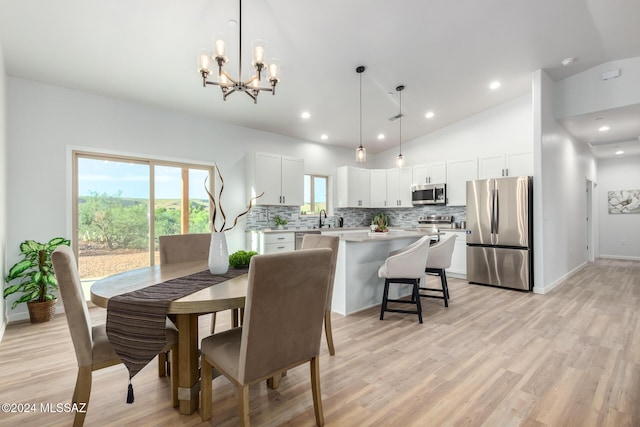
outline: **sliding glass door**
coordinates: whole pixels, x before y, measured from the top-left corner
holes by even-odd
[[[205,191],[205,180],[214,175],[212,166],[157,161],[148,159],[130,158],[75,152],[73,188],[74,200],[73,238],[78,255],[78,264],[81,280],[89,284],[98,279],[113,274],[159,263],[157,236],[172,234],[209,232],[209,201]]]

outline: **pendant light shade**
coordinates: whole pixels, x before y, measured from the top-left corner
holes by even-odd
[[[399,114],[399,154],[396,159],[396,164],[398,168],[402,168],[404,165],[404,158],[402,154],[401,146],[402,142],[402,118],[403,114],[402,113],[402,91],[406,88],[402,85],[398,85],[395,90],[399,92],[399,105],[400,109]]]
[[[355,71],[360,75],[359,98],[359,106],[360,110],[359,123],[359,142],[360,142],[359,146],[356,150],[356,163],[366,163],[366,150],[362,144],[362,74],[365,70],[365,66],[358,66]]]

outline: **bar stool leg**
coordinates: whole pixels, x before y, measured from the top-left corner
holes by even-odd
[[[420,279],[417,279],[413,286],[413,298],[415,301],[417,309],[419,319],[419,323],[421,324],[423,323],[422,312],[420,297],[419,292],[419,285]]]
[[[382,303],[380,316],[380,320],[384,320],[384,312],[386,311],[387,307],[387,303],[389,287],[389,279],[385,279],[385,284],[383,294],[383,299]]]

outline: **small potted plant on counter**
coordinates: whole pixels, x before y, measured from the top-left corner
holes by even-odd
[[[378,212],[373,216],[372,220],[371,227],[374,232],[388,232],[389,220],[388,215],[383,212]]]
[[[44,244],[31,240],[26,240],[20,244],[20,249],[23,259],[12,266],[5,280],[7,284],[18,281],[4,288],[4,298],[18,292],[23,294],[11,304],[12,310],[20,303],[27,302],[31,323],[40,323],[49,321],[54,315],[57,298],[53,293],[58,287],[51,261],[51,255],[55,248],[61,245],[69,245],[70,241],[61,237],[57,237]]]
[[[284,228],[284,226],[288,224],[288,220],[283,218],[278,215],[274,216],[273,220],[279,230]]]

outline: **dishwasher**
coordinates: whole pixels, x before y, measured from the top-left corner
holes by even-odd
[[[295,250],[297,250],[301,248],[303,238],[305,234],[321,234],[320,230],[312,230],[307,231],[299,231],[295,232]]]

